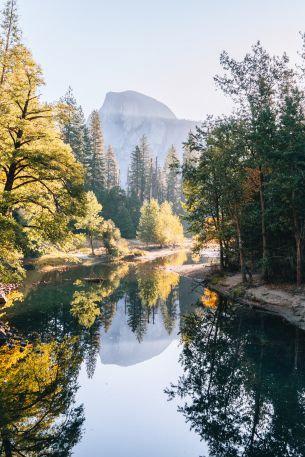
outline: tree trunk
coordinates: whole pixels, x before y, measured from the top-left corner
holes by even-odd
[[[222,240],[220,238],[219,242],[220,254],[220,268],[222,272],[224,268],[224,249]]]
[[[238,243],[239,252],[240,266],[241,271],[242,275],[242,281],[243,283],[247,282],[247,279],[245,265],[244,256],[243,243],[241,233],[240,224],[237,207],[235,203],[235,220],[237,233]]]
[[[261,219],[261,223],[262,245],[262,259],[263,263],[262,268],[262,273],[263,277],[267,277],[267,260],[268,256],[267,249],[266,223],[265,218],[265,200],[263,188],[263,174],[260,166],[259,177],[259,191],[260,199]]]
[[[93,243],[93,236],[91,232],[89,234],[90,244],[93,257],[94,255],[95,257],[95,253]]]
[[[296,246],[296,281],[297,287],[300,287],[302,280],[301,270],[302,266],[302,238],[303,238],[302,234],[303,230],[299,228],[301,227],[300,226],[295,208],[293,206],[293,214],[294,234]],[[294,201],[294,195],[293,193],[292,201]]]
[[[299,236],[296,236],[296,278],[297,287],[300,287],[301,285],[302,280],[301,273],[301,262],[302,264],[301,257],[301,240]]]
[[[11,192],[12,190],[15,178],[16,168],[16,164],[14,163],[10,165],[7,175],[4,190],[6,192]]]
[[[5,431],[1,431],[3,432],[1,433],[3,446],[5,457],[12,457],[13,455],[12,450],[11,443],[8,437],[7,436]]]
[[[218,236],[220,252],[220,266],[222,271],[224,268],[224,258],[223,241],[221,236],[220,235],[220,228],[221,224],[220,221],[220,217],[219,200],[217,194],[215,197],[216,217],[216,228],[218,232]]]
[[[10,207],[9,196],[12,191],[15,179],[16,168],[16,164],[13,163],[10,167],[7,173],[6,177],[6,181],[4,187],[4,196],[0,211],[2,215],[7,215],[10,213],[11,209]],[[5,195],[6,192],[6,197]]]

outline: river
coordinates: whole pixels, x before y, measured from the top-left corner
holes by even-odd
[[[33,456],[120,457],[204,457],[305,456],[305,392],[304,333],[275,316],[220,300],[218,296],[202,288],[188,278],[183,278],[162,268],[186,262],[185,254],[180,254],[135,266],[124,264],[109,266],[78,266],[66,271],[54,271],[42,274],[30,272],[24,286],[24,299],[7,310],[7,320],[16,333],[28,343],[0,347],[0,402],[1,456]]]

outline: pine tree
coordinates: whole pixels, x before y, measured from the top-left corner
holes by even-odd
[[[164,166],[165,184],[165,199],[172,203],[174,211],[177,213],[179,213],[181,209],[181,179],[178,173],[180,165],[179,159],[175,147],[172,145],[168,151],[165,162]]]
[[[131,154],[131,158],[130,167],[128,171],[128,187],[129,195],[138,198],[140,202],[143,198],[141,186],[141,174],[143,173],[141,155],[140,149],[138,145],[134,148]]]
[[[192,164],[196,164],[197,160],[199,159],[199,155],[198,151],[197,151],[191,147],[192,141],[192,132],[190,131],[188,136],[188,140],[183,146],[183,156],[182,163],[183,161],[183,166],[191,166]]]
[[[94,110],[91,115],[90,122],[90,131],[92,154],[90,162],[90,180],[91,188],[95,193],[99,197],[101,193],[105,188],[106,174],[106,165],[105,160],[104,141],[103,134],[98,110]]]
[[[120,174],[119,169],[119,165],[115,155],[115,153],[111,145],[110,144],[107,150],[105,159],[106,165],[106,180],[105,184],[107,189],[111,189],[111,188],[119,186],[119,176]]]
[[[61,128],[63,139],[65,143],[70,145],[75,157],[79,162],[84,164],[85,160],[85,130],[86,128],[84,115],[81,106],[78,106],[71,87],[69,87],[67,92],[64,97],[62,97],[60,101],[63,105],[63,118],[61,124]]]
[[[83,133],[83,164],[85,168],[86,175],[86,179],[85,184],[87,190],[90,190],[90,186],[92,181],[92,143],[89,128],[85,125],[84,124]]]
[[[141,205],[145,199],[149,199],[151,196],[151,166],[150,151],[146,136],[144,134],[140,139],[139,143],[132,152],[131,156],[128,181],[129,179],[129,194],[139,199]]]
[[[2,13],[3,19],[1,25],[0,48],[0,63],[1,69],[0,86],[2,85],[5,79],[5,76],[9,67],[9,61],[12,53],[15,47],[20,44],[21,32],[18,23],[18,19],[17,4],[16,0],[8,0]]]

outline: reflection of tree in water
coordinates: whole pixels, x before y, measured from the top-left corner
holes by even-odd
[[[305,337],[296,330],[273,317],[257,313],[233,309],[222,302],[217,309],[203,309],[185,319],[182,334],[184,346],[181,358],[181,363],[185,371],[176,384],[167,391],[170,396],[183,399],[184,403],[179,409],[191,426],[209,446],[209,455],[217,457],[281,457],[290,456],[303,457],[305,453],[305,370],[304,358]]]
[[[178,316],[179,293],[178,293],[177,287],[172,289],[167,299],[160,300],[160,307],[162,315],[164,326],[170,336],[175,326]]]
[[[181,250],[171,255],[163,257],[162,259],[158,259],[158,265],[162,265],[164,267],[178,266],[183,264],[186,262],[187,258],[187,251],[185,250]]]
[[[3,345],[0,349],[0,454],[6,457],[17,456],[37,457],[48,456],[69,456],[73,447],[79,440],[81,436],[81,429],[84,419],[82,407],[74,407],[78,373],[81,360],[79,352],[79,340],[74,337],[69,337],[60,343],[36,343],[32,345],[28,345],[23,349],[17,346],[10,348]]]
[[[204,306],[208,308],[217,308],[217,307],[219,303],[219,295],[215,292],[205,287],[204,292],[201,298],[201,301]]]
[[[147,307],[143,306],[142,302],[139,296],[138,292],[137,283],[131,283],[129,289],[128,293],[125,298],[125,309],[128,316],[127,319],[128,324],[131,330],[136,336],[139,342],[142,341],[146,331],[148,320],[148,311]]]
[[[120,285],[122,279],[128,272],[128,265],[124,264],[114,269],[109,271],[107,276],[106,274],[101,283],[97,284],[85,284],[87,282],[77,281],[76,285],[81,289],[74,292],[71,304],[71,313],[77,320],[80,325],[84,327],[89,328],[93,325],[99,315],[102,318],[100,319],[106,330],[108,329],[115,314],[115,307],[116,303],[113,299],[107,300]]]
[[[128,317],[128,323],[133,333],[135,333],[139,341],[142,341],[146,331],[148,322],[154,323],[156,314],[160,308],[162,314],[164,325],[169,334],[172,332],[178,315],[177,309],[178,303],[177,297],[178,297],[177,289],[179,282],[179,276],[175,274],[159,269],[146,268],[141,267],[136,270],[136,282],[130,283],[126,297],[126,302],[125,306]]]

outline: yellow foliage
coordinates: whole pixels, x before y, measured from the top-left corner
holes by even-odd
[[[18,452],[21,448],[27,451],[29,445],[33,445],[33,452],[27,453],[27,455],[36,455],[35,449],[42,449],[49,454],[49,447],[48,438],[54,436],[56,424],[59,424],[60,416],[68,414],[69,403],[65,392],[66,386],[72,387],[71,383],[79,367],[81,360],[76,351],[78,338],[70,337],[59,343],[55,342],[28,344],[25,348],[21,348],[16,344],[14,348],[4,346],[0,348],[0,381],[1,417],[0,432],[11,444],[12,448],[17,450],[12,455],[26,455]]]
[[[140,269],[137,273],[138,284],[139,290],[139,296],[143,304],[150,306],[154,306],[159,298],[166,301],[173,288],[175,288],[179,283],[179,275],[174,273],[161,270],[150,270],[144,271]]]
[[[209,308],[216,309],[219,303],[219,295],[215,292],[207,288],[205,288],[204,291],[204,293],[201,298],[201,301],[203,305]]]

